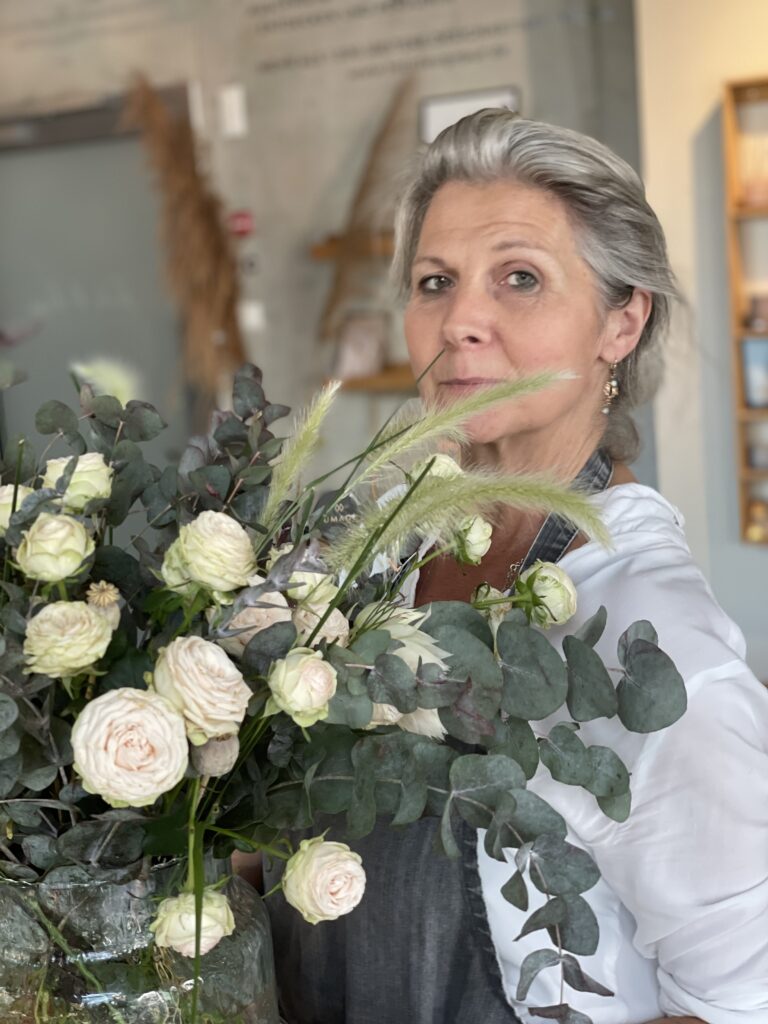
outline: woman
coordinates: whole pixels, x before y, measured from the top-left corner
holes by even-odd
[[[744,638],[715,602],[686,545],[679,514],[655,492],[637,483],[625,464],[637,446],[628,409],[651,396],[658,374],[660,338],[675,291],[662,232],[633,170],[596,141],[561,128],[524,121],[506,111],[486,109],[447,129],[429,148],[398,209],[395,269],[407,298],[405,325],[410,356],[425,402],[440,402],[495,381],[545,368],[572,371],[558,386],[472,420],[465,458],[471,464],[499,469],[555,472],[591,490],[614,540],[612,551],[584,541],[564,524],[507,511],[480,566],[466,569],[448,558],[434,559],[415,582],[414,603],[467,598],[481,581],[505,589],[533,559],[560,560],[578,588],[581,620],[605,603],[609,624],[598,650],[610,666],[618,635],[635,619],[650,618],[689,687],[689,710],[676,725],[658,735],[627,734],[605,719],[582,725],[582,740],[615,748],[632,772],[633,812],[623,825],[606,818],[580,790],[555,785],[541,771],[529,784],[568,818],[570,842],[588,849],[601,869],[602,881],[586,895],[601,924],[600,946],[583,968],[616,994],[610,998],[569,990],[564,999],[598,1024],[645,1024],[671,1018],[691,1024],[768,1024],[768,696],[744,664]],[[509,868],[486,856],[481,835],[466,829],[461,864],[437,857],[432,850],[435,823],[424,820],[399,832],[383,825],[358,844],[368,875],[366,898],[353,915],[313,929],[273,900],[274,936],[287,1018],[293,1024],[449,1024],[485,1024],[534,1019],[526,1008],[562,1003],[558,973],[544,970],[532,985],[524,1006],[515,999],[520,963],[542,940],[535,935],[516,940],[526,915],[500,897]]]

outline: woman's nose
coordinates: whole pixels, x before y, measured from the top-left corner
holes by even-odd
[[[494,336],[495,320],[491,300],[483,288],[455,287],[442,324],[443,342],[449,346],[476,346],[489,343]]]

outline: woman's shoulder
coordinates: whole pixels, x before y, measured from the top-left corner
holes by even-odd
[[[632,623],[641,619],[650,620],[658,632],[660,646],[670,654],[687,681],[697,674],[745,658],[745,643],[740,629],[721,608],[687,545],[682,514],[655,490],[637,482],[615,486],[591,499],[598,506],[613,543],[609,549],[593,541],[565,555],[560,564],[574,580],[579,594],[579,619],[585,620],[603,604],[608,611],[608,626],[603,643],[614,652],[618,636]],[[570,622],[567,631],[573,633],[574,622]]]

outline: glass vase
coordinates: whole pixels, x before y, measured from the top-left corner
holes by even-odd
[[[180,874],[178,866],[150,870],[146,877],[123,882],[93,880],[80,868],[55,868],[42,882],[26,883],[0,879],[0,1021],[4,1024],[188,1024],[200,1024],[279,1024],[271,938],[267,913],[256,890],[237,877],[230,877],[221,890],[228,895],[237,929],[201,958],[196,1008],[193,1012],[194,960],[167,949],[156,948],[149,928],[161,898],[178,893]]]

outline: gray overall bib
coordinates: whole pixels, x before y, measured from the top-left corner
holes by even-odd
[[[438,819],[425,818],[397,830],[382,819],[368,836],[348,843],[362,858],[367,878],[365,895],[357,910],[337,920],[309,926],[278,892],[266,899],[271,918],[282,1013],[287,1024],[521,1024],[507,1002],[487,918],[477,863],[477,831],[463,822],[457,836],[462,858],[453,861],[435,851]],[[567,550],[578,532],[570,523],[550,514],[523,563],[523,570],[538,560],[557,562]],[[612,461],[602,450],[596,451],[574,481],[581,491],[593,493],[606,489],[612,474]],[[267,892],[278,882],[283,864],[270,864],[264,874]],[[335,830],[332,821],[325,821],[310,831],[315,835],[329,823],[328,840],[346,841],[342,829]]]

